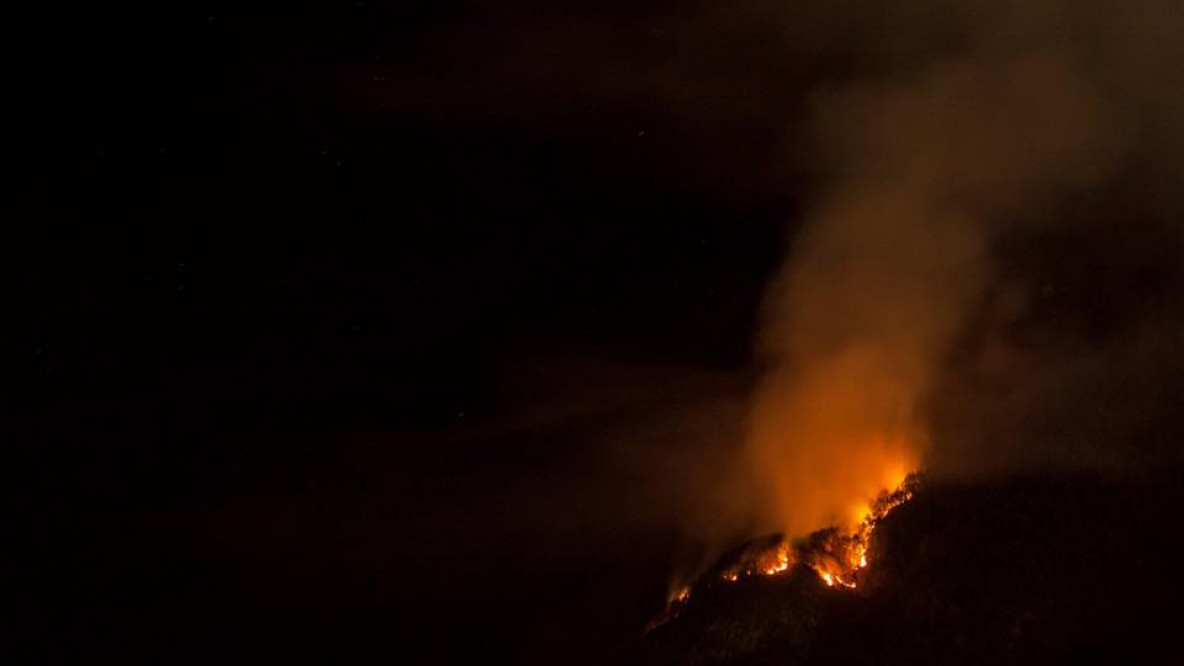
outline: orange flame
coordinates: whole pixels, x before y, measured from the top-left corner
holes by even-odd
[[[914,492],[911,475],[892,491],[883,491],[866,509],[864,517],[853,530],[843,531],[833,528],[811,535],[815,542],[800,547],[802,563],[814,570],[828,587],[857,588],[861,572],[868,567],[868,550],[875,527],[892,510],[912,498]],[[730,569],[721,576],[722,580],[735,583],[742,577],[761,575],[774,575],[789,569],[794,560],[790,545],[784,541],[756,555],[748,567],[737,567]]]
[[[813,534],[810,542],[799,546],[797,561],[812,569],[827,587],[853,589],[858,586],[861,573],[869,566],[868,550],[875,527],[891,510],[913,498],[917,474],[909,474],[893,491],[882,491],[874,501],[864,507],[861,520],[856,528],[843,532],[834,527]],[[789,570],[795,562],[794,548],[783,538],[777,543],[725,570],[717,579],[730,583],[757,576],[773,576]],[[693,588],[684,585],[672,593],[665,612],[650,623],[650,629],[676,616],[689,600]]]

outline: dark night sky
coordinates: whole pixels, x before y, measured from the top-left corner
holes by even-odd
[[[794,193],[766,186],[745,196],[713,179],[767,159],[764,132],[741,116],[716,129],[709,111],[680,118],[654,101],[602,90],[606,80],[631,76],[629,57],[668,58],[649,45],[649,13],[617,8],[624,43],[640,53],[601,66],[596,55],[575,50],[533,91],[514,91],[514,64],[500,75],[480,72],[531,20],[462,3],[365,3],[244,8],[235,3],[151,11],[99,9],[45,18],[45,61],[38,64],[35,184],[14,250],[20,389],[15,401],[22,539],[37,564],[21,591],[22,619],[34,655],[117,655],[135,660],[369,662],[423,653],[445,662],[471,656],[549,664],[558,651],[594,661],[633,633],[662,602],[678,533],[669,510],[640,507],[651,466],[602,461],[603,434],[691,404],[734,396],[743,384],[756,303],[778,256]],[[454,47],[469,32],[484,43]]]
[[[18,590],[29,663],[108,655],[146,663],[450,661],[600,662],[661,606],[696,488],[720,447],[736,446],[745,399],[760,372],[752,352],[762,297],[817,178],[801,147],[811,89],[835,77],[878,72],[873,49],[842,47],[852,30],[877,32],[875,14],[816,22],[800,35],[760,1],[736,15],[685,3],[513,3],[423,2],[186,3],[163,10],[93,8],[42,15],[32,21],[41,52],[27,77],[37,155],[9,248],[19,391],[12,400],[19,540],[34,564]],[[1137,313],[1158,312],[1175,323],[1180,276],[1176,242],[1115,243],[1106,215],[1131,208],[1119,197],[1089,209],[1067,243],[1008,255],[1021,279],[1057,286],[1035,322],[1015,333],[1038,348],[1068,326],[1076,342],[1104,339]],[[1172,185],[1150,180],[1135,199],[1169,198]],[[1179,428],[1170,414],[1153,438]]]

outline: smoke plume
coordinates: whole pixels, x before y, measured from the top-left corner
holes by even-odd
[[[688,553],[676,576],[699,572],[738,539],[774,530],[796,535],[857,518],[875,494],[920,467],[930,476],[1004,474],[1034,470],[1178,463],[1184,355],[1184,278],[1181,233],[1184,151],[1184,23],[1173,0],[829,1],[742,1],[589,9],[530,2],[529,22],[491,9],[439,48],[445,62],[457,62],[445,86],[434,76],[404,74],[393,91],[374,92],[384,107],[415,117],[519,117],[558,142],[591,119],[612,119],[593,152],[597,173],[627,171],[642,164],[696,191],[793,212],[785,259],[766,290],[756,346],[760,373],[741,445],[702,447],[693,466],[713,473],[686,479],[668,456],[656,456],[656,478],[675,478],[696,501],[675,503]],[[723,217],[719,228],[751,239],[752,230]],[[747,384],[728,394],[729,406],[747,392]]]
[[[1141,34],[1153,31],[1165,8],[1145,2],[1140,17],[1115,26],[1085,20],[1102,16],[1100,6],[1077,11],[1060,2],[983,5],[975,13],[934,3],[909,3],[885,14],[888,30],[870,35],[877,65],[868,74],[816,89],[806,130],[821,186],[767,295],[759,347],[768,369],[754,401],[745,460],[763,502],[764,526],[798,536],[831,524],[854,524],[873,496],[921,466],[959,473],[1081,461],[1081,444],[1066,445],[1052,431],[1083,432],[1069,425],[1084,405],[1058,411],[1045,393],[1022,390],[1030,383],[1065,394],[1078,381],[1104,384],[1124,361],[1149,371],[1179,326],[1165,295],[1178,277],[1174,234],[1155,233],[1154,210],[1127,221],[1131,231],[1172,248],[1166,255],[1138,256],[1158,279],[1143,310],[1163,314],[1150,334],[1126,307],[1107,322],[1124,322],[1123,334],[1086,345],[1071,364],[1050,351],[1079,340],[1079,331],[1060,327],[1033,303],[1050,290],[1049,276],[1069,269],[1057,249],[1116,221],[1099,219],[1137,161],[1150,174],[1176,163],[1155,148],[1156,161],[1128,157],[1144,148],[1150,122],[1179,100],[1159,99],[1142,87],[1167,83],[1150,75],[1175,46],[1153,55],[1137,44]],[[1022,423],[1043,419],[1046,444],[1022,437],[998,422],[1001,417]],[[1029,247],[1040,237],[1054,250],[1021,266],[1014,247]],[[1139,400],[1166,400],[1167,391],[1152,378],[1137,383]],[[1112,441],[1132,434],[1118,416],[1107,421]],[[1085,212],[1072,206],[1086,198],[1099,207]],[[1178,146],[1178,131],[1157,141]],[[1021,333],[1053,331],[1042,340]],[[1008,311],[992,322],[984,312]],[[897,40],[904,33],[917,39],[909,45]],[[1075,288],[1097,289],[1087,278]],[[1099,397],[1097,407],[1115,406]]]

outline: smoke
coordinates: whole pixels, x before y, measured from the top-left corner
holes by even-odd
[[[921,466],[931,475],[974,475],[1178,461],[1184,325],[1181,227],[1184,151],[1184,22],[1172,0],[826,1],[741,0],[737,2],[583,8],[529,2],[529,21],[491,9],[438,48],[450,76],[392,74],[396,87],[365,90],[385,107],[410,116],[521,119],[560,142],[594,125],[597,172],[658,173],[696,190],[785,209],[800,201],[783,263],[766,291],[756,347],[762,377],[751,400],[743,445],[703,447],[691,475],[662,455],[654,459],[654,489],[679,484],[698,499],[672,503],[688,542],[680,573],[700,569],[737,538],[775,529],[795,535],[856,518],[875,494]]]
[[[767,295],[758,347],[768,369],[753,405],[745,461],[764,502],[757,509],[767,527],[799,536],[832,524],[853,524],[866,510],[868,500],[918,467],[959,474],[1053,466],[1112,463],[1122,457],[1138,416],[1170,400],[1162,369],[1181,317],[1169,299],[1178,278],[1178,237],[1156,224],[1156,213],[1179,210],[1162,203],[1122,220],[1136,240],[1109,262],[1118,275],[1132,256],[1154,284],[1136,280],[1111,297],[1119,311],[1097,313],[1091,303],[1063,306],[1120,332],[1080,348],[1073,359],[1054,353],[1083,335],[1032,304],[1060,288],[1047,279],[1091,258],[1072,239],[1093,238],[1119,221],[1098,213],[1116,208],[1136,163],[1148,179],[1177,164],[1180,128],[1162,121],[1173,101],[1151,92],[1171,82],[1153,76],[1179,47],[1164,42],[1166,7],[1147,2],[1118,26],[1099,21],[1103,7],[1073,8],[1058,2],[958,6],[924,2],[901,5],[883,14],[887,29],[869,36],[875,66],[866,74],[822,86],[813,94],[806,134],[815,148],[810,158],[822,184]],[[1100,279],[1088,274],[1060,276],[1075,289],[1098,291]],[[1077,419],[1100,411],[1092,449]],[[1015,248],[1031,248],[1041,238],[1050,252],[1023,262]],[[1039,437],[1021,437],[1009,423],[1040,424]],[[1129,297],[1140,289],[1148,295],[1139,314],[1130,312]],[[1098,389],[1117,376],[1134,396]],[[1152,34],[1164,51],[1152,53],[1137,43]],[[1084,199],[1098,206],[1090,211],[1072,205]],[[1044,331],[1045,337],[1018,335],[1016,331]],[[1148,242],[1170,250],[1148,254]],[[1158,313],[1151,329],[1138,322]]]

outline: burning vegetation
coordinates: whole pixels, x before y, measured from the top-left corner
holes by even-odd
[[[733,583],[743,577],[778,574],[789,569],[792,564],[799,562],[815,571],[826,586],[852,588],[858,585],[860,572],[868,566],[868,549],[876,526],[891,510],[912,498],[919,476],[912,473],[898,488],[883,491],[870,505],[855,528],[848,530],[835,526],[814,532],[805,538],[793,543],[778,534],[771,545],[766,541],[735,564],[726,568],[719,579]]]
[[[911,499],[920,481],[919,475],[913,472],[895,489],[882,491],[869,505],[854,528],[829,527],[815,532],[802,539],[794,540],[779,534],[756,539],[725,556],[720,564],[706,573],[693,585],[680,586],[671,596],[668,607],[650,626],[656,626],[676,616],[681,608],[688,602],[695,587],[735,583],[749,578],[782,574],[798,564],[813,570],[827,587],[852,589],[859,586],[863,573],[869,565],[869,548],[876,527],[892,510]]]
[[[918,475],[912,474],[896,489],[882,492],[872,503],[854,530],[846,533],[836,526],[815,532],[794,548],[798,560],[816,571],[826,585],[853,588],[857,586],[861,572],[868,566],[868,551],[873,533],[877,525],[890,511],[912,498],[918,481]]]
[[[621,666],[750,666],[754,664],[922,664],[1175,663],[1181,600],[1176,546],[1184,541],[1184,525],[1176,519],[1182,490],[1178,468],[1161,473],[1129,476],[1056,474],[974,483],[927,476],[921,485],[915,477],[896,491],[883,494],[859,528],[821,530],[784,548],[781,535],[763,537],[734,550],[675,598],[664,615],[622,658]],[[1135,561],[1162,586],[1128,574],[1130,561]],[[908,510],[894,509],[907,500]]]

